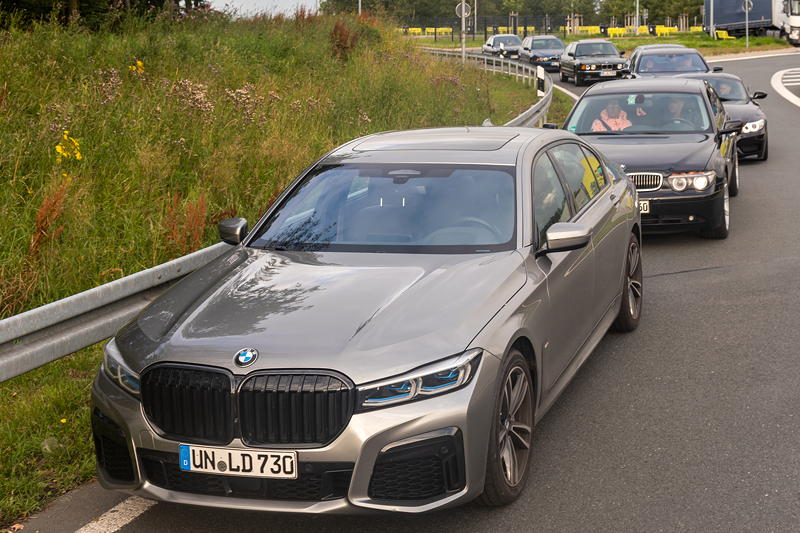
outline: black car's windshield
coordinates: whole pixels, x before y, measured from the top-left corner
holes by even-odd
[[[721,99],[725,101],[730,101],[736,103],[746,103],[749,99],[747,92],[742,82],[741,81],[729,78],[708,78],[706,80],[715,90]]]
[[[553,38],[544,38],[540,39],[533,39],[532,49],[563,49],[564,47],[563,43],[559,39]]]
[[[521,45],[521,41],[519,37],[512,35],[507,36],[503,36],[495,37],[494,41],[494,45],[497,46],[502,43],[505,46],[516,46]]]
[[[701,95],[688,93],[623,93],[586,96],[580,100],[565,126],[568,130],[578,134],[610,134],[617,135],[636,134],[706,132],[711,131],[711,122],[705,101]]]
[[[791,0],[791,15],[800,15],[800,0]]]
[[[669,53],[648,54],[643,55],[639,62],[637,72],[644,73],[662,73],[685,72],[707,72],[709,69],[699,54],[694,52],[675,52]]]
[[[515,245],[515,174],[513,166],[393,164],[347,164],[316,167],[270,217],[250,245],[256,247],[289,250],[425,253],[479,253],[512,249]]]
[[[619,56],[619,53],[613,44],[605,42],[599,42],[595,43],[585,43],[576,45],[575,57],[592,56],[599,56],[610,55]]]

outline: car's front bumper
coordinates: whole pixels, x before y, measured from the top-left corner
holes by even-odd
[[[752,133],[741,134],[738,136],[737,143],[738,154],[741,156],[747,156],[758,155],[762,153],[765,141],[767,141],[766,128],[758,132]]]
[[[197,473],[190,479],[176,468],[179,442],[162,438],[149,423],[143,413],[142,404],[110,381],[101,370],[92,387],[93,422],[96,444],[99,438],[111,451],[114,438],[119,444],[116,456],[105,455],[98,462],[98,477],[104,487],[152,499],[222,508],[305,513],[355,513],[373,510],[418,513],[457,505],[477,497],[483,489],[488,441],[492,420],[496,381],[500,360],[484,351],[478,372],[470,383],[460,390],[412,403],[354,414],[343,432],[333,442],[323,447],[310,449],[296,448],[299,474],[351,470],[353,474],[335,477],[340,488],[322,499],[294,499],[290,497],[273,498],[256,495],[259,489],[248,492],[228,490],[232,486],[241,487],[251,480],[255,485],[263,482],[255,478],[237,478]],[[376,462],[381,455],[415,442],[435,442],[444,435],[451,435],[463,455],[463,480],[457,488],[423,500],[377,500],[370,497],[370,484]],[[236,437],[231,443],[221,447],[250,449]],[[205,482],[225,486],[225,491],[207,491]],[[130,462],[121,469],[117,467],[126,461]]]
[[[542,66],[545,70],[550,71],[555,71],[559,70],[560,66],[560,60],[540,60],[535,58],[531,60],[532,64],[536,66]]]
[[[584,80],[610,80],[619,79],[623,77],[623,71],[619,70],[608,71],[596,70],[575,70]],[[612,74],[605,74],[610,73]]]
[[[641,215],[643,231],[648,233],[669,232],[697,229],[707,226],[714,221],[718,220],[723,209],[722,194],[722,189],[718,188],[714,191],[706,194],[688,193],[686,197],[680,197],[678,193],[672,193],[668,196],[659,196],[660,191],[639,193],[639,201],[649,201],[649,213]]]

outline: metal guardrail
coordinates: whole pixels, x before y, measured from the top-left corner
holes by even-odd
[[[0,321],[0,383],[108,338],[177,280],[208,263],[230,249],[230,245],[219,243],[188,255],[37,308]],[[536,83],[545,94],[529,109],[504,126],[529,126],[543,123],[552,99],[552,82],[540,68],[500,58],[470,53],[466,56],[470,62],[482,64],[484,69],[508,74],[525,83]],[[440,57],[461,59],[460,51],[426,49],[427,52]]]
[[[507,74],[524,83],[531,85],[535,83],[543,94],[537,102],[526,111],[505,124],[504,126],[541,126],[546,120],[547,113],[552,102],[553,83],[542,67],[535,66],[519,61],[515,61],[488,55],[470,52],[466,54],[466,60],[472,63],[480,65],[485,70]],[[425,52],[437,57],[460,60],[462,56],[460,50],[455,50],[431,48],[422,48]]]

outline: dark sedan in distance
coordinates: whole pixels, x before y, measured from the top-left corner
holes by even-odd
[[[640,50],[631,60],[628,67],[630,77],[639,78],[665,76],[671,76],[684,73],[701,73],[722,71],[722,67],[710,67],[698,50],[682,47],[673,47],[655,46]]]
[[[722,239],[728,236],[730,224],[730,196],[735,196],[739,188],[736,136],[742,128],[742,122],[730,120],[716,92],[705,81],[679,78],[624,80],[598,84],[588,89],[576,104],[566,121],[565,128],[585,138],[610,158],[623,165],[638,190],[643,229],[652,232],[697,229],[704,237]]]
[[[505,58],[518,59],[523,41],[516,35],[512,34],[497,34],[489,37],[482,48],[482,53],[487,54],[496,55]]]
[[[768,141],[767,118],[757,101],[767,97],[767,93],[762,91],[756,91],[750,94],[741,79],[733,74],[721,73],[707,73],[705,74],[682,75],[682,77],[703,79],[713,87],[722,101],[725,108],[732,119],[742,121],[744,125],[737,141],[738,152],[741,157],[755,156],[757,160],[768,160]]]
[[[520,51],[520,59],[528,61],[533,65],[542,66],[545,70],[552,71],[559,70],[560,58],[565,48],[564,43],[556,37],[551,35],[527,36],[522,42],[522,47]]]
[[[590,39],[570,43],[561,57],[560,62],[560,79],[563,83],[569,78],[573,78],[575,85],[579,86],[590,80],[605,80],[619,78],[625,74],[625,61],[621,59],[622,54],[611,42],[598,39]]]

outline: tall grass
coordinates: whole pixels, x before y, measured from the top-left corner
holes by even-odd
[[[218,15],[180,21],[131,19],[115,30],[90,33],[78,28],[43,23],[25,31],[15,28],[0,34],[0,144],[0,226],[0,318],[34,307],[172,258],[215,240],[214,222],[235,214],[255,219],[300,170],[328,150],[349,139],[375,131],[446,125],[476,125],[492,115],[496,122],[528,106],[535,97],[496,105],[491,94],[504,82],[485,73],[428,58],[379,23],[366,19],[301,16],[293,19],[263,17],[234,21]]]

